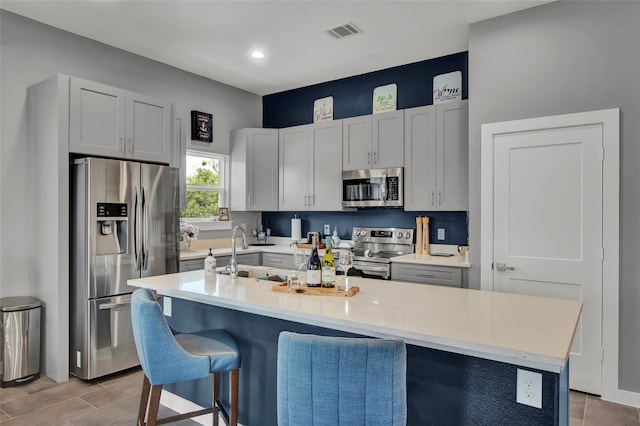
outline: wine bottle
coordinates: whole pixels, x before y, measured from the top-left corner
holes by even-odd
[[[326,237],[326,250],[322,260],[321,286],[328,288],[334,288],[336,279],[335,262],[332,252],[332,248],[331,241],[330,237]]]
[[[308,262],[307,271],[307,287],[319,287],[321,284],[321,262],[318,254],[317,245],[317,237],[315,234],[312,239],[312,248],[311,255]]]

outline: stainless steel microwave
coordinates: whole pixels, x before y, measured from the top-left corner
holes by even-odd
[[[386,169],[368,169],[348,171],[342,171],[342,206],[347,208],[358,207],[403,207],[403,168],[388,168]]]

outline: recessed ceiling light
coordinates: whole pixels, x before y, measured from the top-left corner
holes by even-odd
[[[263,52],[258,50],[256,50],[251,53],[251,55],[252,57],[258,59],[263,59],[265,56]]]

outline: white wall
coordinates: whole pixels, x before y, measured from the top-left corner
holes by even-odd
[[[213,153],[229,154],[230,130],[245,127],[260,127],[262,120],[262,97],[226,85],[181,71],[175,68],[50,27],[0,9],[0,78],[1,82],[0,199],[0,296],[51,294],[60,293],[58,301],[43,300],[49,313],[68,318],[61,301],[68,300],[68,292],[42,292],[42,286],[55,286],[59,290],[65,288],[62,283],[57,283],[54,276],[48,278],[50,282],[30,282],[30,263],[48,254],[29,244],[28,214],[30,206],[28,181],[30,161],[27,148],[27,88],[59,72],[168,100],[175,105],[177,111],[188,117],[192,109],[212,113],[214,118],[214,136]],[[44,361],[43,372],[58,380],[64,380],[68,375],[68,360],[64,350],[48,343],[53,339],[47,339],[47,344],[43,351]],[[60,342],[68,332],[68,325],[62,321],[44,328],[48,334],[61,336]],[[247,223],[255,219],[255,214],[237,215]],[[37,158],[42,163],[44,155]]]
[[[26,234],[27,188],[27,87],[58,73],[62,73],[169,100],[180,111],[187,115],[193,109],[212,113],[214,118],[214,152],[229,154],[229,135],[231,130],[243,127],[260,127],[262,120],[262,100],[259,96],[191,74],[177,69],[19,16],[0,9],[1,101],[0,192],[1,196],[0,215],[1,244],[0,249],[0,291],[3,297],[29,294],[28,268],[29,250]]]
[[[469,235],[471,262],[478,266],[480,258],[480,127],[483,123],[611,108],[621,108],[620,249],[620,332],[619,383],[621,389],[640,393],[640,283],[640,221],[640,85],[637,80],[640,67],[640,3],[615,1],[587,2],[560,1],[470,25],[469,56],[469,92],[470,194]],[[470,282],[479,288],[480,272],[477,266],[470,270]]]

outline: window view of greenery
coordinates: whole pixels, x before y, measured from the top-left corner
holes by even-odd
[[[186,207],[181,213],[182,218],[209,218],[212,216],[218,216],[218,208],[219,196],[221,189],[220,185],[221,163],[220,159],[202,156],[191,155],[187,155],[186,180],[187,187],[186,196]]]

